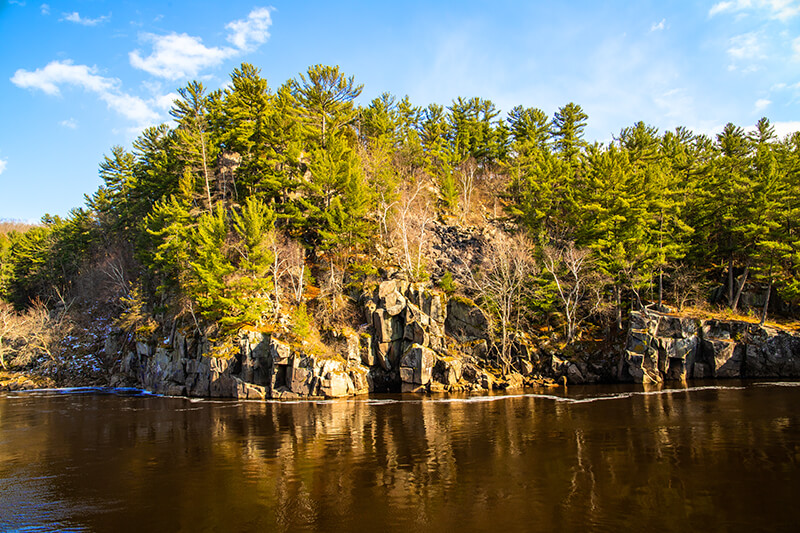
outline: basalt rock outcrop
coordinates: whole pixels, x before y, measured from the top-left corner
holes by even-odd
[[[155,347],[151,343],[137,342],[135,351],[130,351],[122,357],[118,371],[112,379],[118,382],[132,380],[146,389],[160,394],[199,397],[224,397],[248,399],[315,397],[337,397],[367,393],[371,388],[369,369],[361,364],[358,335],[352,333],[345,339],[348,347],[354,348],[342,357],[321,357],[306,353],[303,349],[283,341],[270,334],[243,330],[238,337],[238,349],[229,355],[212,355],[210,343],[198,337],[188,339],[177,333],[163,345]],[[113,350],[114,338],[112,334],[107,342],[107,350]]]
[[[769,327],[741,321],[701,320],[652,312],[632,312],[625,350],[619,360],[617,377],[621,381],[630,381],[642,383],[658,383],[671,380],[686,380],[708,378],[800,378],[800,335]]]
[[[523,376],[515,373],[503,380],[486,370],[489,351],[490,319],[478,306],[465,298],[450,298],[424,284],[415,284],[402,280],[388,280],[362,293],[358,302],[365,320],[358,330],[340,334],[340,351],[334,358],[310,354],[303,343],[291,343],[273,334],[242,331],[235,346],[222,354],[206,339],[198,335],[186,337],[176,330],[169,339],[135,343],[135,349],[123,349],[122,332],[111,333],[106,341],[106,355],[119,354],[120,364],[112,380],[114,384],[131,383],[160,394],[202,397],[227,397],[248,399],[351,396],[376,391],[400,390],[410,392],[485,389],[522,386]],[[520,363],[520,371],[530,373],[533,365]]]
[[[496,381],[481,367],[488,353],[490,319],[479,307],[467,299],[455,297],[449,299],[442,293],[433,291],[425,284],[408,282],[404,280],[387,280],[361,295],[360,302],[364,315],[363,335],[369,336],[372,348],[367,364],[374,362],[382,369],[385,382],[400,384],[400,390],[407,392],[491,389]]]

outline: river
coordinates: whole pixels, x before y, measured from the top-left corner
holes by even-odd
[[[621,531],[796,531],[800,518],[800,383],[718,382],[684,388],[647,390],[634,386],[573,387],[553,393],[466,397],[379,396],[336,401],[270,402],[215,401],[152,396],[129,390],[103,391],[86,389],[8,393],[0,397],[0,531],[234,531]]]

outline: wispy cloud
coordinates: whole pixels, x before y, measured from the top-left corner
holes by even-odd
[[[784,21],[788,20],[800,14],[800,1],[796,0],[726,0],[714,4],[710,9],[708,13],[709,17],[713,17],[719,14],[726,13],[737,13],[756,12],[761,13],[769,18]]]
[[[110,19],[111,15],[104,15],[94,19],[90,18],[82,18],[78,12],[73,12],[71,13],[63,13],[63,17],[60,21],[66,21],[75,23],[80,25],[87,26],[95,26],[100,24]]]
[[[724,1],[714,4],[710,9],[708,15],[712,17],[720,13],[735,11],[742,8],[737,8],[738,2],[734,1]]]
[[[143,34],[140,38],[152,44],[151,53],[145,57],[139,49],[129,53],[129,59],[132,66],[158,77],[174,80],[195,76],[204,69],[218,65],[226,60],[245,52],[252,52],[268,40],[271,23],[271,8],[256,8],[251,11],[246,19],[238,20],[228,23],[225,27],[229,32],[227,39],[235,47],[209,47],[203,44],[202,39],[185,33],[179,34],[173,32],[167,35]]]
[[[245,51],[251,51],[267,41],[270,35],[269,30],[272,23],[271,18],[271,8],[257,8],[252,10],[246,19],[231,22],[224,27],[231,32],[226,39],[240,50]]]
[[[800,61],[800,37],[798,37],[792,40],[792,48],[793,54],[792,59],[795,61]]]
[[[70,119],[63,120],[58,123],[63,127],[70,129],[77,129],[78,125],[77,120],[73,118],[68,118]]]
[[[141,37],[152,44],[152,51],[149,56],[143,57],[138,49],[129,53],[130,62],[133,67],[143,70],[155,76],[173,80],[196,76],[199,71],[205,68],[216,66],[237,53],[235,49],[230,48],[206,47],[200,38],[182,34],[174,33],[162,36],[151,34],[145,34]]]
[[[755,110],[756,112],[760,112],[767,108],[772,102],[768,99],[758,99],[755,103]]]
[[[90,67],[86,65],[75,65],[69,60],[53,61],[44,67],[31,72],[23,69],[17,70],[11,80],[18,87],[34,90],[40,90],[51,96],[57,96],[61,94],[59,86],[66,85],[76,86],[96,95],[107,104],[109,108],[138,124],[147,124],[156,121],[159,117],[158,113],[152,109],[150,103],[138,97],[127,94],[120,89],[121,82],[117,79],[104,77],[98,74],[96,67]]]
[[[3,173],[7,165],[7,160],[0,159],[0,175]]]
[[[40,9],[40,11],[42,15],[49,15],[50,13],[50,7],[49,5],[45,3],[46,4],[41,4]]]
[[[764,44],[761,35],[757,32],[751,32],[735,36],[729,39],[729,45],[727,53],[731,60],[729,66],[729,70],[741,70],[745,72],[751,72],[759,69],[758,62],[766,57]]]
[[[662,18],[660,22],[651,24],[650,32],[661,31],[665,30],[666,24],[666,19]]]

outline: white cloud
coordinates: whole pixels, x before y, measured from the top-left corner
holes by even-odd
[[[272,23],[271,18],[271,8],[257,8],[252,10],[246,20],[239,20],[231,22],[224,27],[231,32],[226,39],[240,50],[245,51],[251,51],[255,49],[260,45],[266,42],[270,35],[268,31]]]
[[[784,21],[797,15],[800,14],[800,1],[796,0],[772,0],[764,2],[758,2],[767,5],[771,18],[775,18]]]
[[[166,111],[171,109],[175,101],[181,97],[176,93],[173,92],[166,94],[154,97],[154,105],[158,108]]]
[[[739,13],[747,11],[758,11],[763,13],[769,18],[784,21],[800,14],[800,0],[730,0],[716,3],[710,9],[708,14],[709,18],[722,13]]]
[[[117,83],[115,79],[105,78],[95,73],[97,68],[84,65],[75,65],[69,60],[63,61],[53,61],[44,67],[31,72],[23,69],[17,70],[11,80],[18,87],[30,89],[38,89],[50,95],[60,95],[59,84],[66,84],[79,86],[88,91],[99,93],[112,90]]]
[[[758,34],[753,32],[745,34],[739,35],[731,38],[729,42],[730,46],[727,51],[730,56],[734,59],[754,59],[763,57],[763,47]]]
[[[0,174],[2,174],[5,169],[7,165],[7,160],[0,159]]]
[[[662,19],[659,23],[654,23],[651,25],[650,32],[659,31],[661,31],[665,29],[666,20],[662,18]]]
[[[760,69],[759,62],[767,58],[765,51],[765,45],[761,35],[756,32],[747,33],[735,36],[729,39],[729,45],[727,52],[731,60],[728,69],[732,71],[737,70],[747,73],[756,71]]]
[[[760,99],[755,102],[755,110],[756,112],[760,112],[767,108],[772,102],[768,99]]]
[[[73,12],[71,13],[63,13],[62,21],[67,21],[86,26],[95,26],[104,22],[109,19],[110,19],[110,15],[105,15],[94,19],[88,18],[82,18],[78,12]]]
[[[183,78],[196,76],[199,71],[205,68],[215,66],[236,54],[236,50],[230,48],[206,47],[199,38],[183,34],[172,33],[164,36],[149,34],[142,35],[144,39],[153,43],[153,52],[148,56],[143,58],[138,49],[129,53],[130,62],[133,67],[143,70],[153,75],[173,80]]]
[[[118,79],[104,77],[99,75],[96,68],[83,65],[75,65],[69,60],[63,61],[53,61],[44,67],[31,72],[23,69],[18,69],[10,81],[19,87],[29,89],[38,89],[49,95],[56,96],[60,95],[60,85],[67,85],[77,86],[88,92],[96,94],[111,109],[138,124],[148,124],[157,120],[160,116],[151,107],[151,103],[135,96],[130,95],[120,90],[120,83]]]
[[[795,61],[800,61],[800,37],[796,37],[792,42],[792,48],[793,54],[792,59]]]
[[[41,4],[40,9],[42,15],[49,15],[50,13],[50,6],[47,4]]]
[[[78,125],[77,120],[73,118],[69,118],[58,123],[62,126],[69,129],[77,129]]]
[[[713,5],[709,11],[709,16],[712,17],[720,13],[737,10],[737,6],[738,2],[732,1],[723,1]]]

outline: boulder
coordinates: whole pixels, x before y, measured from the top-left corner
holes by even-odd
[[[373,314],[373,329],[377,342],[382,343],[390,342],[395,340],[402,339],[404,332],[403,322],[402,317],[396,316],[392,317],[383,309],[378,308]]]
[[[795,378],[800,377],[800,337],[786,333],[764,328],[757,328],[761,331],[754,331],[751,336],[752,342],[746,346],[743,374],[749,377],[766,377],[781,378],[788,377]]]
[[[138,356],[143,357],[148,357],[152,354],[151,347],[147,343],[141,342],[136,342],[136,352]]]
[[[711,364],[713,377],[720,378],[736,378],[741,377],[741,371],[743,358],[745,350],[734,341],[723,339],[703,339],[702,346],[705,361]]]
[[[437,360],[434,352],[428,348],[418,344],[413,344],[405,353],[400,361],[400,369],[401,381],[408,383],[413,383],[419,385],[427,385],[431,380],[433,368]]]
[[[569,384],[582,384],[586,382],[583,374],[578,366],[574,363],[567,368],[567,379]]]
[[[327,372],[321,380],[319,389],[321,394],[326,397],[342,397],[348,395],[348,378],[346,374],[339,372]]]
[[[398,292],[393,292],[386,296],[382,301],[383,306],[389,316],[393,317],[401,314],[406,307],[407,303],[405,298]]]
[[[446,385],[454,385],[461,380],[463,369],[463,362],[461,359],[453,357],[446,357],[439,360],[442,368],[441,375],[442,373],[442,382]]]
[[[415,343],[423,345],[430,345],[429,337],[424,328],[419,322],[412,322],[406,324],[404,332],[404,339],[412,343]]]
[[[445,331],[452,336],[461,342],[467,342],[482,339],[489,339],[489,333],[490,323],[486,314],[476,305],[468,300],[458,297],[452,297],[447,304],[447,316],[445,322]]]
[[[286,378],[287,387],[293,392],[300,395],[307,396],[313,395],[315,391],[316,381],[312,372],[312,371],[307,368],[297,367],[292,366],[287,369],[287,380]]]
[[[373,366],[377,364],[377,359],[373,347],[372,335],[363,332],[360,336],[360,349],[361,363],[366,366]]]
[[[659,337],[688,338],[697,335],[697,323],[694,319],[682,317],[664,316],[659,319],[655,335]]]
[[[291,349],[289,345],[272,337],[270,341],[270,354],[272,358],[272,363],[279,365],[288,365],[291,353]]]
[[[344,334],[345,338],[346,350],[345,358],[350,362],[357,364],[361,361],[361,341],[359,335],[355,332],[350,331]]]
[[[429,316],[432,320],[441,324],[444,324],[446,320],[446,308],[442,303],[442,294],[438,293],[424,293],[422,300],[422,311]]]

